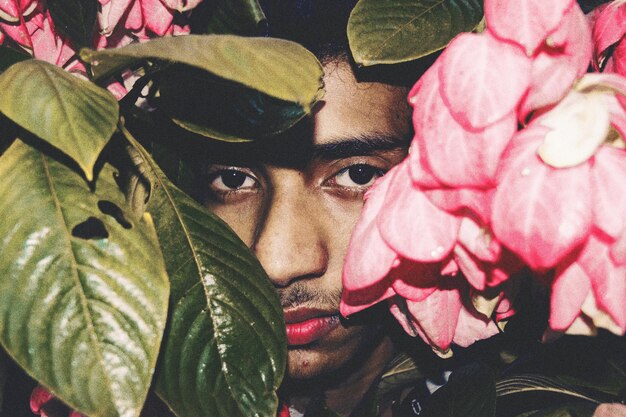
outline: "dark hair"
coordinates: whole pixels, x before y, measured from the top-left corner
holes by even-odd
[[[413,85],[419,77],[432,63],[435,58],[435,54],[418,60],[402,64],[384,65],[378,65],[370,67],[360,67],[354,62],[350,49],[347,33],[348,20],[357,0],[262,0],[261,4],[267,17],[264,33],[268,36],[291,40],[299,43],[314,53],[320,62],[325,65],[335,61],[347,61],[352,65],[355,75],[359,81],[371,81],[409,87]]]

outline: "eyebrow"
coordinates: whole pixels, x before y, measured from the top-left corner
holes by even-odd
[[[408,147],[411,140],[410,137],[383,135],[363,135],[355,137],[334,139],[327,143],[321,144],[316,144],[312,146],[312,157],[316,159],[329,160],[334,160],[357,156],[366,156],[382,151],[399,149]]]

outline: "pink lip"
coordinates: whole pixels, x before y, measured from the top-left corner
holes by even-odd
[[[327,334],[339,324],[338,315],[336,312],[331,312],[314,309],[302,308],[297,309],[284,312],[285,316],[287,337],[289,346],[297,346],[310,344]]]

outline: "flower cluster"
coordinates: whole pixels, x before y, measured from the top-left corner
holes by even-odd
[[[497,323],[515,313],[511,302],[516,284],[509,277],[525,265],[539,273],[551,287],[550,330],[558,332],[593,334],[599,326],[621,335],[626,331],[626,194],[623,185],[626,180],[626,156],[623,139],[626,134],[626,54],[625,28],[626,4],[616,0],[586,17],[574,0],[540,1],[484,0],[486,28],[482,33],[465,33],[456,37],[410,92],[415,133],[408,158],[382,178],[368,192],[362,216],[353,234],[343,271],[344,293],[340,310],[347,316],[382,300],[388,300],[391,311],[409,334],[419,335],[441,355],[450,354],[451,343],[464,346],[497,333]],[[593,58],[595,67],[605,72],[586,73]]]
[[[98,11],[90,46],[97,49],[120,47],[135,41],[144,41],[154,37],[186,34],[190,32],[186,19],[189,11],[198,5],[203,0],[98,0]],[[0,43],[18,47],[27,51],[36,58],[61,66],[69,71],[85,74],[85,68],[76,57],[76,45],[56,28],[45,0],[0,0]],[[120,99],[127,91],[121,83],[112,83],[108,88]]]

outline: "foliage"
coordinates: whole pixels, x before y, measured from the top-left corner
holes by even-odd
[[[218,139],[250,140],[280,132],[310,113],[322,92],[322,68],[311,53],[293,42],[268,38],[245,38],[230,33],[248,33],[265,17],[256,1],[222,2],[205,16],[204,28],[218,34],[181,35],[189,32],[189,10],[201,2],[112,1],[102,5],[95,1],[48,0],[3,3],[0,24],[0,62],[2,153],[0,157],[0,176],[3,180],[1,233],[0,342],[11,358],[46,390],[40,388],[35,411],[41,412],[55,396],[74,409],[89,416],[138,416],[152,386],[177,415],[274,416],[277,406],[276,391],[285,371],[286,349],[283,319],[277,296],[258,261],[226,225],[174,185],[133,135],[136,123],[123,124],[125,119],[151,121],[150,108],[160,106],[159,115],[179,125],[169,132],[199,142]],[[248,119],[249,127],[237,130],[237,118],[224,125],[218,117],[205,117],[225,88],[237,92],[222,101],[233,115],[247,107],[259,112]],[[192,72],[213,87],[201,91],[187,82]],[[195,94],[194,109],[183,106]],[[31,51],[35,59],[18,51],[21,47]],[[127,45],[131,38],[144,41]]]
[[[363,65],[388,64],[414,60],[444,48],[450,40],[460,32],[471,31],[479,24],[483,15],[481,0],[384,0],[361,0],[352,11],[348,25],[348,36],[355,61]]]

